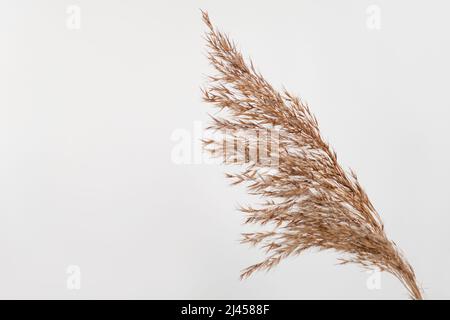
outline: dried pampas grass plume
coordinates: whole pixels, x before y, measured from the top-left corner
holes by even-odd
[[[346,173],[338,163],[336,154],[321,137],[317,121],[306,104],[286,91],[278,92],[255,69],[252,63],[245,61],[233,42],[213,26],[206,12],[202,12],[204,21],[209,30],[206,34],[209,60],[218,73],[209,77],[209,85],[203,89],[203,100],[220,108],[222,116],[215,116],[209,129],[232,138],[235,142],[231,151],[223,147],[227,145],[219,139],[204,139],[205,148],[228,163],[236,164],[246,159],[242,172],[235,174],[226,174],[233,184],[246,183],[250,193],[262,196],[266,201],[257,207],[244,207],[240,209],[246,216],[246,224],[274,225],[274,230],[243,234],[242,242],[266,249],[267,256],[265,260],[242,270],[241,278],[249,277],[254,271],[271,269],[286,257],[299,254],[308,248],[333,249],[343,254],[342,263],[355,263],[389,272],[399,279],[413,299],[423,299],[412,268],[395,244],[387,238],[380,217],[359,182],[354,172]],[[277,145],[276,166],[259,158],[249,160],[249,150],[261,148],[258,138],[252,139],[241,132],[252,132],[272,131],[278,134],[269,136],[268,143],[264,143],[263,153],[269,154],[274,151],[269,145]],[[235,148],[241,142],[245,148]]]

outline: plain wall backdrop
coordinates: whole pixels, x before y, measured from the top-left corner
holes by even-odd
[[[449,164],[450,68],[449,1],[350,1],[113,1],[109,0],[35,1],[0,1],[0,298],[220,298],[306,299],[310,298],[407,299],[406,290],[390,274],[381,274],[379,289],[366,285],[371,275],[356,265],[338,266],[335,252],[311,252],[286,260],[270,273],[259,273],[244,281],[239,281],[239,271],[263,258],[261,251],[239,244],[240,233],[247,230],[236,204],[253,203],[242,187],[232,188],[224,178],[225,166],[204,163],[176,164],[171,153],[179,142],[173,132],[190,132],[193,149],[196,121],[206,124],[211,107],[201,102],[200,87],[212,71],[206,59],[200,8],[208,11],[213,22],[235,40],[246,57],[250,56],[263,75],[277,88],[284,86],[307,101],[318,118],[323,135],[336,150],[343,165],[354,169],[384,221],[388,235],[404,251],[425,290],[425,298],[450,298],[450,239]],[[81,281],[73,285],[73,276]]]

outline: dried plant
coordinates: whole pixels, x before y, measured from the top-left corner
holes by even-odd
[[[254,271],[271,269],[286,257],[299,254],[308,248],[333,249],[342,254],[341,263],[355,263],[389,272],[399,279],[413,299],[423,299],[412,268],[395,244],[387,238],[381,219],[353,171],[345,172],[338,162],[336,154],[321,137],[317,121],[306,103],[286,91],[278,92],[255,69],[251,61],[247,62],[228,36],[215,29],[206,12],[202,12],[204,21],[209,29],[206,35],[209,61],[218,73],[209,77],[209,84],[203,90],[203,100],[220,108],[219,115],[214,116],[212,124],[208,129],[224,134],[245,146],[239,149],[234,145],[232,156],[224,147],[225,143],[216,138],[204,140],[205,148],[226,161],[236,164],[238,160],[248,159],[250,147],[261,148],[257,139],[250,139],[241,132],[269,130],[277,132],[277,166],[255,159],[245,162],[242,172],[226,174],[233,184],[246,183],[249,193],[261,196],[265,202],[255,207],[243,207],[239,209],[246,215],[246,223],[273,226],[272,230],[243,234],[242,242],[263,248],[268,255],[265,260],[242,270],[241,278],[249,277]],[[271,153],[270,147],[263,150]]]

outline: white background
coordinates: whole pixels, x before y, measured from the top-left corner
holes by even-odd
[[[235,206],[253,201],[242,187],[231,188],[223,176],[224,166],[174,163],[171,154],[177,142],[170,139],[175,130],[193,131],[195,121],[206,121],[210,107],[201,102],[199,89],[211,69],[206,62],[200,8],[208,10],[213,22],[237,41],[246,56],[250,56],[264,75],[278,88],[283,85],[307,101],[319,120],[323,135],[335,148],[344,166],[354,168],[385,223],[388,235],[402,248],[414,268],[427,298],[450,298],[449,169],[450,46],[448,38],[450,6],[447,1],[132,1],[0,1],[0,298],[238,298],[295,299],[309,298],[404,299],[408,294],[390,274],[381,274],[381,290],[369,290],[365,284],[370,275],[357,266],[335,266],[337,254],[309,252],[285,261],[270,273],[260,273],[241,283],[238,271],[262,258],[261,252],[238,243],[240,232],[247,230]],[[68,290],[66,269],[72,264],[81,268],[81,289]],[[67,6],[76,4],[81,10],[81,29],[67,28]],[[371,4],[380,9],[380,30],[369,29],[367,9]]]

